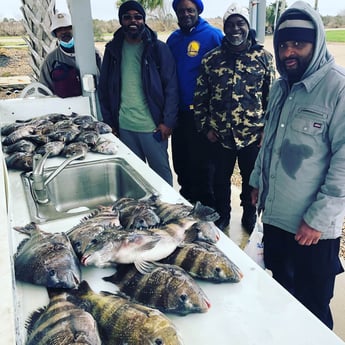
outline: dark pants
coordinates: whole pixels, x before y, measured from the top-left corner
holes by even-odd
[[[178,125],[174,130],[172,136],[172,155],[174,171],[177,175],[178,182],[181,187],[180,191],[181,195],[193,203],[199,201],[204,204],[209,198],[209,182],[208,178],[209,174],[209,165],[207,161],[206,150],[206,138],[196,131],[193,111],[188,111],[184,112],[179,112],[178,119]]]
[[[250,145],[240,150],[232,150],[224,148],[220,143],[208,143],[208,154],[213,168],[212,185],[214,200],[214,207],[223,219],[230,219],[231,203],[231,177],[233,173],[236,161],[237,159],[242,179],[242,188],[240,196],[241,202],[241,206],[253,209],[254,214],[256,209],[251,205],[251,194],[252,188],[249,184],[250,175],[254,167],[255,161],[259,151],[259,146],[255,143]]]
[[[299,245],[295,239],[293,234],[268,224],[264,224],[264,259],[266,268],[272,271],[273,277],[326,325],[331,329],[333,328],[333,321],[329,305],[333,294],[336,275],[344,271],[339,258],[340,238],[325,240],[320,240],[316,245],[306,246]]]

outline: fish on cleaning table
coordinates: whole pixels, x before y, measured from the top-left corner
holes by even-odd
[[[95,145],[90,149],[94,152],[102,154],[111,155],[115,155],[118,151],[118,146],[114,141],[102,138],[99,138]]]
[[[15,276],[18,280],[38,285],[55,288],[74,288],[79,284],[81,273],[78,259],[66,234],[64,233],[51,233],[43,231],[33,222],[23,227],[14,227],[15,230],[30,237],[21,241],[14,256],[14,260]]]
[[[65,146],[62,152],[63,155],[68,158],[71,157],[78,155],[82,155],[82,158],[80,159],[84,159],[87,154],[89,150],[89,148],[87,144],[83,142],[71,142]]]
[[[195,230],[197,234],[197,239],[198,241],[202,241],[214,244],[217,243],[220,238],[219,228],[213,223],[215,222],[207,221],[197,221],[192,225],[190,230]]]
[[[127,229],[140,229],[149,228],[160,225],[160,219],[157,215],[154,210],[146,201],[138,200],[132,198],[124,197],[119,199],[114,202],[113,207],[119,210],[120,216],[120,221],[123,227]]]
[[[212,207],[202,205],[200,202],[196,202],[194,206],[191,206],[181,203],[174,204],[161,201],[156,195],[152,195],[149,200],[149,201],[154,208],[156,213],[160,218],[163,223],[169,223],[181,218],[191,217],[195,219],[195,220],[212,221],[219,219],[219,215]]]
[[[65,146],[64,142],[60,141],[50,141],[38,147],[37,148],[35,152],[38,154],[44,155],[48,152],[50,152],[49,157],[59,156],[63,150]]]
[[[141,266],[146,262],[158,261],[166,257],[172,253],[181,242],[181,240],[177,235],[175,238],[165,231],[158,229],[127,231],[129,230],[121,230],[115,231],[111,229],[107,231],[103,231],[92,240],[86,248],[80,261],[84,266],[109,267],[119,264],[129,264],[133,263],[140,272],[142,272]]]
[[[186,315],[190,313],[203,313],[209,311],[210,303],[206,295],[193,278],[189,275],[181,268],[175,265],[147,263],[145,275],[139,272],[134,265],[118,265],[116,269],[116,273],[111,276],[102,278],[106,281],[114,283],[119,289],[133,300],[137,302],[153,308],[156,308],[163,312],[167,312],[182,315]]]
[[[50,344],[63,345],[102,345],[96,321],[91,314],[67,300],[68,293],[61,290],[59,294],[50,292],[50,300],[48,305],[32,313],[26,323],[27,333],[26,345],[46,345]]]
[[[161,236],[142,230],[131,231],[123,230],[115,231],[110,229],[99,234],[88,244],[81,258],[81,263],[85,266],[110,267],[120,263],[126,264],[137,263],[147,260],[152,261],[156,260],[156,257],[166,257],[160,253],[162,250],[166,252]],[[174,245],[168,247],[168,252],[173,250]],[[160,243],[160,245],[157,250],[157,244]]]
[[[113,210],[112,206],[100,206],[89,215],[83,218],[79,223],[69,230],[66,233],[70,240],[74,250],[78,257],[81,258],[84,253],[86,248],[91,241],[99,234],[103,231],[107,229],[112,229],[115,231],[121,228],[119,218],[119,214],[117,210]]]
[[[22,139],[8,146],[3,146],[3,152],[9,154],[17,152],[25,152],[30,153],[35,151],[36,147],[36,145],[32,142],[30,140],[24,139]]]
[[[18,141],[22,139],[24,139],[34,133],[35,129],[36,128],[32,125],[23,125],[25,126],[21,126],[11,133],[3,138],[2,143],[4,146],[8,146],[13,144]]]
[[[188,243],[178,248],[170,255],[160,262],[177,265],[177,266],[181,267],[193,277],[196,278],[216,283],[230,282],[235,283],[239,282],[242,278],[243,274],[237,265],[230,260],[216,245],[205,242],[197,241],[192,243]]]
[[[70,292],[76,300],[80,299],[80,304],[89,312],[93,315],[97,322],[103,345],[183,345],[182,340],[174,324],[159,310],[148,307],[132,302],[121,293],[113,294],[105,292],[99,293],[92,291],[86,281],[82,281],[78,288]]]
[[[23,152],[15,152],[5,157],[5,160],[7,168],[10,169],[25,171],[27,172],[32,170],[33,166],[33,153]]]

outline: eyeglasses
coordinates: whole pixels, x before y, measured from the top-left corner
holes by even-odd
[[[140,14],[136,14],[132,15],[128,14],[123,14],[122,16],[122,20],[126,21],[133,20],[133,19],[137,21],[143,20],[143,16]]]

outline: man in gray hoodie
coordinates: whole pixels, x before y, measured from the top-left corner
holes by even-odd
[[[278,21],[274,35],[274,47],[277,69],[281,76],[273,85],[271,89],[264,132],[264,140],[249,182],[254,188],[252,195],[252,201],[262,213],[262,219],[264,227],[264,259],[266,267],[271,270],[274,278],[332,330],[333,322],[329,304],[333,295],[335,276],[344,271],[338,256],[345,208],[345,70],[336,64],[326,46],[324,29],[320,15],[308,4],[300,0],[286,10]]]

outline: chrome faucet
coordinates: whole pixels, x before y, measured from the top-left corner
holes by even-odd
[[[32,185],[33,193],[35,198],[38,203],[45,204],[49,202],[49,198],[46,186],[68,165],[75,160],[81,159],[85,158],[85,154],[83,153],[76,154],[68,158],[59,166],[47,177],[44,176],[44,168],[46,161],[49,156],[51,152],[49,151],[42,156],[41,154],[35,154],[33,158],[33,171],[31,177],[33,182]]]

